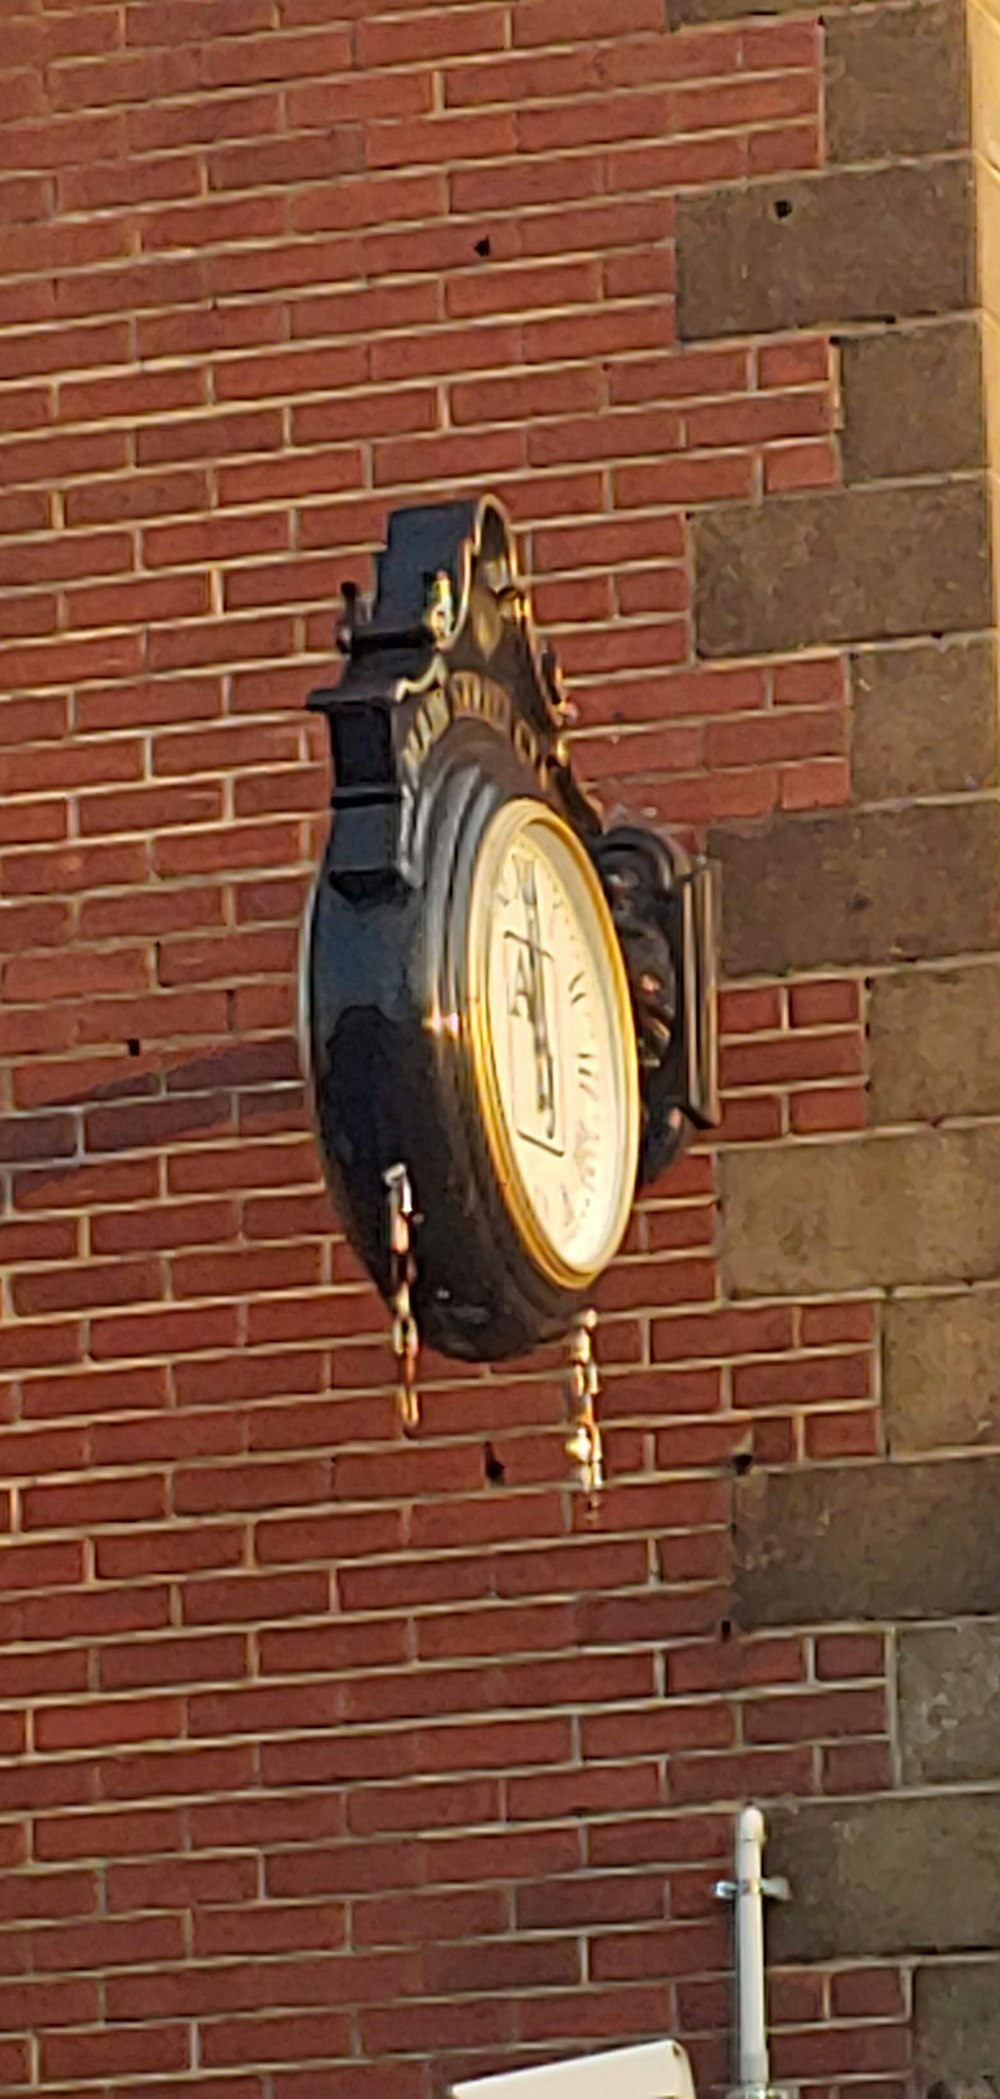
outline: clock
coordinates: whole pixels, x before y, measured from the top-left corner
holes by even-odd
[[[332,819],[306,927],[302,963],[302,1032],[321,1162],[347,1233],[386,1300],[399,1305],[398,1187],[413,1192],[406,1232],[406,1296],[424,1338],[445,1354],[469,1360],[503,1360],[568,1332],[621,1242],[638,1185],[663,1168],[716,1113],[711,872],[661,835],[633,826],[609,829],[574,777],[566,739],[568,710],[552,658],[538,645],[506,515],[492,498],[394,512],[370,604],[348,590],[338,639],[347,662],[340,681],[309,696],[329,722],[333,774]]]
[[[587,1288],[618,1250],[633,1202],[639,1149],[638,1065],[627,974],[608,903],[587,850],[561,816],[535,799],[516,797],[500,807],[485,833],[471,880],[467,934],[469,1048],[477,1110],[483,1122],[495,1174],[522,1239],[540,1269],[563,1289]]]

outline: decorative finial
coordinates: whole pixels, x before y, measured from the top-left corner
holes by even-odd
[[[450,577],[446,571],[439,570],[429,580],[423,620],[423,625],[437,645],[441,645],[451,637],[455,626],[455,611],[454,596]]]

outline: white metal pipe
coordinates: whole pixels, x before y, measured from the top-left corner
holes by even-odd
[[[763,1901],[763,1845],[767,1829],[762,1812],[755,1806],[744,1807],[738,1818],[735,1848],[735,1954],[738,2036],[738,2081],[743,2094],[768,2093],[770,2078],[767,2027]]]

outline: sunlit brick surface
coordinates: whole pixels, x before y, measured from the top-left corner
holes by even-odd
[[[880,1294],[727,1303],[716,1266],[715,1152],[703,1147],[644,1198],[599,1299],[610,1487],[593,1523],[568,1487],[558,1356],[486,1373],[425,1361],[423,1435],[411,1448],[398,1433],[385,1316],[344,1244],[320,1186],[294,1036],[298,927],[327,817],[327,753],[301,702],[331,655],[331,612],[342,580],[364,585],[391,505],[489,487],[510,506],[541,625],[558,647],[578,710],[577,763],[607,801],[700,838],[707,827],[848,801],[846,651],[709,663],[695,652],[689,517],[696,507],[841,484],[835,352],[821,329],[680,346],[675,329],[673,215],[679,190],[822,166],[821,28],[811,16],[667,31],[660,0],[539,0],[376,9],[361,0],[0,0],[0,577],[0,858],[2,973],[0,1586],[0,2087],[66,2099],[429,2099],[447,2077],[596,2042],[679,2033],[705,2090],[726,2076],[728,1921],[712,1895],[742,1799],[886,1790],[896,1772],[880,1630],[739,1632],[728,1595],[731,1483],[745,1468],[878,1458]],[[866,1124],[868,978],[846,968],[729,985],[723,1000],[724,1147],[848,1137]],[[776,2070],[818,2099],[844,2083],[862,2099],[896,2099],[908,2062],[908,1977],[885,1961],[783,1971],[775,1980]]]

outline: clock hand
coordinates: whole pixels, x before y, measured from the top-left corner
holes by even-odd
[[[531,986],[531,1012],[536,1062],[538,1112],[544,1114],[546,1133],[551,1140],[555,1129],[555,1073],[547,1020],[541,936],[540,917],[533,866],[521,886],[528,932],[528,949]]]

